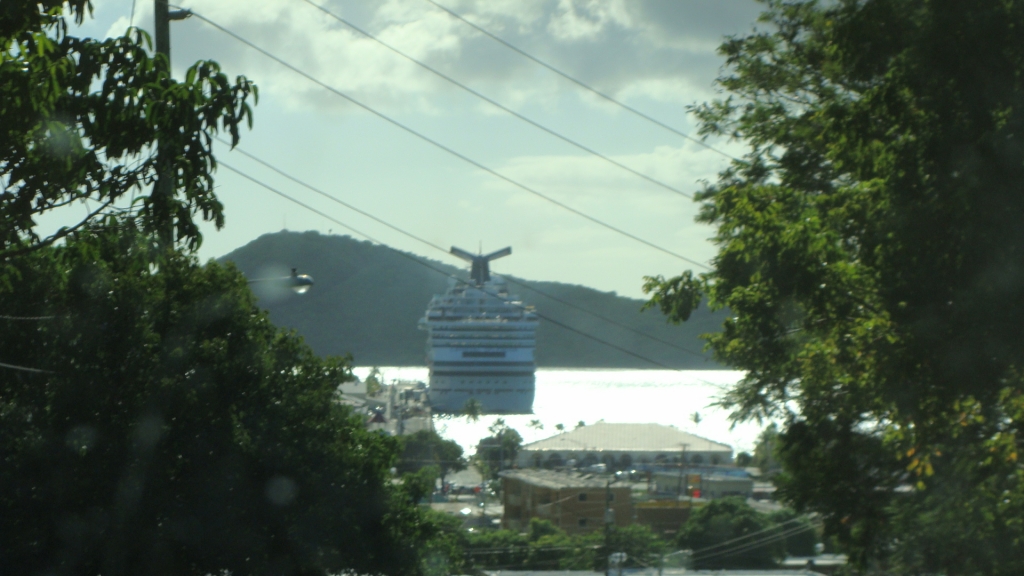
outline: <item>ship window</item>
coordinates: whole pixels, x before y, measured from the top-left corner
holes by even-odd
[[[491,352],[477,351],[464,351],[461,356],[465,358],[472,357],[495,358],[502,358],[506,356],[506,351],[495,351]]]

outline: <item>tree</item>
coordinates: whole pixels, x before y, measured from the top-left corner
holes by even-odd
[[[756,511],[739,497],[729,497],[712,501],[693,512],[680,530],[677,541],[680,548],[693,550],[694,568],[705,570],[771,568],[785,557],[785,545],[777,538],[773,538],[772,523],[767,516]]]
[[[147,232],[174,230],[176,238],[194,248],[201,242],[197,218],[223,225],[222,206],[214,194],[212,136],[225,130],[235,144],[242,124],[251,123],[250,96],[256,97],[256,88],[242,76],[231,82],[215,62],[203,61],[191,66],[182,81],[171,79],[167,58],[148,54],[149,37],[137,29],[125,36],[103,40],[69,37],[65,12],[80,23],[92,7],[88,0],[26,2],[14,0],[0,6],[0,201],[0,258],[7,259],[50,244],[121,211],[132,193],[141,193],[130,209],[134,225]],[[87,216],[50,234],[39,235],[35,219],[42,213],[80,202],[88,208]],[[141,194],[157,179],[157,141],[163,157],[169,161],[166,171],[173,179],[173,196],[167,197]]]
[[[737,467],[745,468],[753,465],[754,459],[753,455],[744,451],[737,454],[735,461]]]
[[[397,467],[400,472],[412,472],[428,466],[436,467],[437,473],[443,484],[448,474],[466,469],[467,463],[463,456],[463,449],[458,443],[441,437],[435,430],[420,430],[415,433],[401,437],[402,447],[402,453]]]
[[[272,327],[237,270],[211,262],[201,267],[192,257],[166,252],[158,270],[151,266],[147,240],[114,229],[20,257],[12,266],[12,285],[2,298],[6,307],[49,318],[32,322],[10,321],[0,335],[0,351],[44,372],[4,371],[0,390],[0,564],[14,572],[129,574],[152,570],[206,573],[267,571],[318,574],[350,569],[368,573],[417,569],[420,557],[417,512],[391,484],[389,471],[398,449],[395,439],[365,431],[361,418],[337,401],[337,384],[352,377],[346,358],[318,359],[297,335]]]
[[[482,439],[478,444],[474,460],[481,473],[492,479],[497,479],[500,471],[511,466],[515,462],[523,440],[520,434],[505,423],[504,419],[498,418],[488,429],[492,435]]]
[[[712,307],[732,311],[719,333],[707,337],[716,358],[747,374],[724,400],[738,419],[780,419],[783,423],[777,450],[785,470],[778,481],[780,495],[799,508],[821,511],[827,535],[836,535],[859,567],[876,563],[909,572],[929,571],[920,551],[936,550],[953,573],[1015,574],[1024,569],[1024,560],[1006,554],[1024,534],[1019,521],[1022,473],[1015,464],[1020,434],[1019,401],[1024,354],[1024,263],[1024,189],[1023,49],[1018,32],[1024,24],[1024,7],[1020,3],[874,0],[827,3],[771,1],[761,19],[769,26],[721,45],[728,69],[718,82],[728,96],[694,109],[704,135],[725,135],[747,143],[751,150],[700,193],[700,220],[716,227],[717,254],[710,272],[648,279],[651,302],[677,321],[684,321],[705,296]],[[953,538],[961,546],[944,546],[935,520],[955,518],[954,509],[972,526]]]
[[[392,484],[389,471],[399,449],[396,440],[366,431],[360,418],[337,400],[337,385],[351,378],[350,358],[318,359],[296,334],[277,330],[257,307],[244,278],[230,266],[198,264],[192,253],[201,240],[195,220],[201,217],[220,226],[224,216],[213,191],[212,136],[223,129],[237,142],[239,125],[251,119],[248,103],[256,88],[242,77],[231,83],[214,62],[199,62],[178,83],[171,79],[166,58],[146,54],[147,37],[140,32],[104,41],[69,37],[64,13],[80,21],[91,8],[87,0],[0,3],[0,128],[0,324],[0,565],[12,573],[109,574],[162,573],[420,573],[431,570],[424,555],[444,542],[435,522],[409,503],[410,495]],[[47,236],[37,233],[34,217],[86,199],[91,210],[85,219]],[[156,177],[156,144],[174,182],[171,196],[146,196],[145,189]],[[117,204],[135,191],[142,194],[129,209]]]
[[[465,403],[462,412],[466,417],[468,421],[476,422],[482,414],[482,407],[478,399],[474,398],[470,398]]]
[[[818,542],[817,534],[813,525],[809,520],[790,509],[782,509],[768,515],[769,521],[779,527],[780,533],[784,532],[788,534],[783,541],[785,555],[807,557],[817,555],[815,547]]]
[[[375,366],[371,370],[365,380],[367,396],[374,397],[378,395],[382,388],[382,378],[380,369]]]
[[[752,459],[752,465],[758,467],[763,475],[772,475],[778,472],[781,468],[781,463],[778,461],[779,433],[777,424],[772,423],[763,430],[759,436]]]

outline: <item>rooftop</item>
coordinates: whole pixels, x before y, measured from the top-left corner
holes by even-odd
[[[500,476],[519,480],[532,485],[552,489],[579,488],[605,488],[608,479],[588,474],[577,474],[540,469],[514,469],[501,472]],[[619,488],[625,485],[613,485],[613,488]]]
[[[732,452],[730,446],[682,431],[672,426],[656,424],[622,424],[598,422],[522,446],[523,451],[605,451],[678,453],[685,447],[686,451],[699,452]]]
[[[808,570],[687,570],[679,568],[667,568],[661,571],[664,576],[698,576],[702,575],[715,576],[821,576],[821,573]],[[588,570],[486,570],[482,572],[488,576],[603,576],[604,572],[592,572]],[[657,568],[639,569],[626,568],[622,573],[631,576],[657,576],[658,572]]]

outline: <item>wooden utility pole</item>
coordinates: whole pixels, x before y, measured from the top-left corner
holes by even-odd
[[[173,245],[174,238],[172,206],[174,191],[173,159],[164,147],[158,141],[157,158],[157,179],[153,192],[154,213],[157,218],[158,236],[162,246],[169,247]],[[156,53],[164,55],[168,64],[168,73],[171,74],[170,33],[170,21],[187,19],[191,14],[188,10],[169,10],[168,0],[154,0],[154,32]]]
[[[677,487],[677,500],[676,504],[678,507],[678,500],[682,493],[683,479],[684,473],[684,469],[686,457],[686,451],[688,447],[688,444],[684,443],[680,445],[682,446],[679,467],[679,475]]]
[[[610,576],[611,562],[611,538],[612,526],[614,522],[614,509],[611,507],[612,495],[610,487],[612,481],[610,478],[606,484],[606,506],[604,518],[605,526],[604,540],[605,540],[604,552],[606,567],[605,572],[605,576]]]

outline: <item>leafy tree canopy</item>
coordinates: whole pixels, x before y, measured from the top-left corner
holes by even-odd
[[[785,544],[777,539],[764,542],[766,536],[772,536],[773,523],[767,516],[756,511],[739,497],[729,497],[712,501],[694,511],[680,530],[677,540],[679,548],[694,550],[693,562],[696,569],[749,569],[774,567],[785,555]]]
[[[400,472],[413,472],[425,467],[435,467],[438,475],[443,482],[449,473],[461,471],[466,469],[467,463],[463,456],[463,449],[457,442],[441,437],[435,430],[421,430],[409,435],[401,437],[402,451],[397,467]]]
[[[478,569],[535,570],[592,570],[603,573],[607,563],[606,544],[604,532],[599,530],[585,534],[569,535],[548,520],[532,518],[526,534],[510,530],[481,531],[469,534],[467,554],[473,566]],[[665,542],[643,524],[617,528],[611,533],[608,542],[612,551],[627,553],[626,568],[657,566],[659,555],[666,550]]]
[[[732,313],[720,332],[707,338],[717,358],[747,374],[725,399],[737,418],[782,418],[779,452],[786,469],[779,492],[799,507],[822,511],[828,533],[838,535],[860,567],[877,561],[908,572],[928,572],[935,563],[956,574],[1014,574],[1024,570],[1023,560],[1010,552],[1023,536],[1022,471],[1017,464],[1021,427],[1021,371],[1024,365],[1024,149],[1024,47],[1019,32],[1024,24],[1024,3],[891,0],[792,1],[768,0],[761,31],[727,40],[720,49],[728,64],[719,82],[727,96],[694,109],[704,134],[728,136],[749,144],[751,150],[700,194],[700,220],[716,227],[717,254],[711,272],[647,279],[652,303],[677,320],[684,321],[702,297]],[[938,519],[952,519],[959,509],[970,526],[952,537],[957,546],[944,546]]]
[[[474,462],[477,467],[484,475],[496,480],[500,471],[512,466],[516,459],[523,440],[520,434],[514,429],[508,426],[502,418],[498,418],[488,429],[492,435],[480,440],[474,458]]]
[[[12,289],[2,301],[12,309],[50,318],[31,322],[5,319],[0,344],[5,357],[44,372],[3,371],[0,390],[0,564],[14,572],[134,574],[156,570],[185,573],[323,573],[349,569],[364,573],[393,572],[418,568],[420,528],[417,512],[391,483],[390,472],[398,447],[394,439],[366,431],[360,418],[336,400],[338,384],[351,376],[346,358],[321,360],[295,335],[277,330],[257,307],[244,278],[232,268],[212,263],[200,267],[192,257],[166,253],[158,271],[151,267],[145,240],[109,230],[60,248],[42,249],[17,259]]]
[[[182,81],[171,79],[167,58],[149,54],[149,37],[137,29],[124,36],[102,40],[69,36],[65,12],[80,23],[92,8],[87,0],[29,2],[12,0],[0,6],[0,258],[7,258],[49,244],[117,212],[134,193],[141,193],[137,204],[132,207],[133,223],[147,233],[174,227],[176,239],[196,248],[201,240],[196,218],[212,221],[219,227],[223,224],[222,206],[213,193],[213,173],[217,165],[211,153],[213,135],[225,130],[234,144],[239,138],[239,128],[252,119],[248,99],[256,96],[256,87],[240,76],[232,83],[215,62],[203,60],[191,66]],[[88,202],[88,216],[51,234],[41,236],[35,226],[39,214],[80,202]],[[143,194],[157,178],[157,140],[175,191],[171,198]]]

